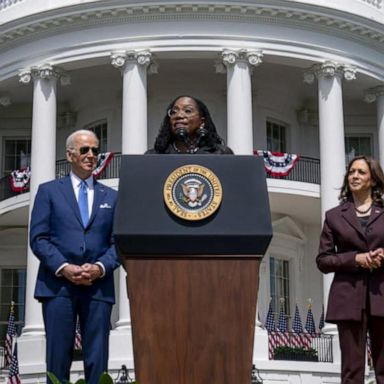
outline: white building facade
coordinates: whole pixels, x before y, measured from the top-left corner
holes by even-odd
[[[324,212],[338,204],[338,196],[347,160],[357,154],[372,155],[384,166],[384,2],[380,0],[223,0],[219,1],[79,0],[0,0],[0,186],[0,339],[4,334],[10,300],[15,300],[21,335],[18,339],[19,365],[23,383],[45,382],[45,357],[44,330],[40,305],[33,297],[38,261],[28,246],[29,209],[32,205],[39,184],[65,174],[65,139],[73,130],[85,128],[94,130],[100,137],[102,150],[117,153],[102,181],[117,189],[119,154],[141,154],[152,145],[169,102],[179,95],[192,95],[206,102],[220,134],[237,155],[252,154],[256,149],[299,154],[301,158],[288,178],[267,178],[275,236],[262,262],[255,339],[254,362],[264,383],[340,383],[340,358],[336,327],[327,323],[322,331],[324,335],[332,335],[330,360],[315,362],[269,360],[267,333],[263,326],[271,299],[277,311],[282,297],[287,315],[292,319],[296,304],[304,321],[309,301],[317,323],[326,302],[332,275],[323,276],[316,268],[315,260]],[[123,363],[133,370],[130,316],[123,269],[115,274],[117,301],[113,311],[110,344],[110,369],[115,375]],[[29,193],[10,193],[8,172],[30,165],[32,172]],[[73,363],[73,379],[81,376],[82,364],[78,361]],[[367,367],[367,381],[371,375]]]

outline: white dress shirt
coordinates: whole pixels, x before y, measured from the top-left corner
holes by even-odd
[[[90,177],[84,180],[85,181],[87,185],[87,189],[88,207],[89,217],[91,217],[94,198],[94,180],[92,174]],[[79,192],[81,183],[83,180],[76,175],[71,171],[70,176],[77,202],[79,197]]]

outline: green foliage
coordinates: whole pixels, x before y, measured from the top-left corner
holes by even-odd
[[[106,372],[103,372],[99,380],[99,384],[114,384],[114,382],[111,376]],[[48,377],[49,377],[53,384],[72,384],[71,382],[61,383],[60,382],[56,376],[52,373],[51,372],[47,372]],[[83,379],[79,379],[73,384],[86,384],[85,380]],[[139,384],[135,381],[130,382],[133,384]]]
[[[101,375],[99,382],[99,384],[114,384],[114,383],[110,375],[105,372]]]
[[[299,360],[318,361],[318,354],[316,350],[312,348],[295,347],[283,346],[279,346],[274,349],[274,359],[291,360]]]
[[[61,384],[60,382],[54,374],[50,372],[47,372],[47,374],[49,378],[53,384]]]

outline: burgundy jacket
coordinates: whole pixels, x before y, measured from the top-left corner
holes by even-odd
[[[324,273],[335,272],[330,289],[326,318],[327,322],[336,322],[344,320],[362,320],[362,311],[369,303],[369,313],[374,316],[384,316],[384,265],[372,271],[356,266],[355,257],[357,253],[367,252],[384,246],[384,208],[374,205],[365,232],[356,215],[353,203],[346,202],[326,212],[325,220],[320,239],[319,253],[316,259],[318,268]]]

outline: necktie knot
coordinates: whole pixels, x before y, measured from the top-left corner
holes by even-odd
[[[88,206],[88,188],[87,184],[83,179],[80,184],[78,203],[81,216],[84,227],[88,224],[89,217]]]
[[[87,193],[87,184],[85,180],[82,180],[80,184],[80,189],[82,189],[84,193]]]

